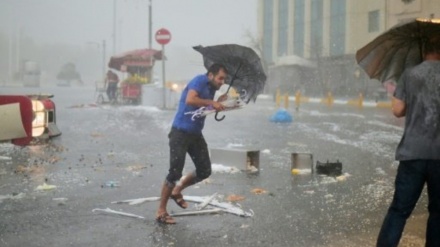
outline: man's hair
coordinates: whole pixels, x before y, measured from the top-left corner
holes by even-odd
[[[221,64],[215,63],[213,64],[209,67],[209,68],[207,72],[207,76],[210,72],[211,73],[215,75],[222,69],[227,75],[228,72],[225,66]]]
[[[424,47],[424,54],[426,54],[435,53],[440,54],[440,38],[436,37],[434,38],[432,38],[426,41]]]

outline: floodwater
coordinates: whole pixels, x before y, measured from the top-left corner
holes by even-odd
[[[393,193],[393,185],[397,164],[394,160],[394,152],[403,130],[403,120],[394,118],[388,109],[366,107],[362,109],[345,105],[326,106],[316,103],[302,104],[298,111],[288,108],[294,119],[291,124],[276,124],[268,120],[278,109],[271,99],[262,98],[240,110],[225,112],[226,118],[218,123],[211,114],[206,121],[204,135],[210,148],[259,150],[259,173],[245,172],[246,164],[215,164],[217,168],[227,166],[235,167],[234,172],[215,168],[211,177],[185,191],[185,195],[208,196],[218,192],[217,200],[225,202],[235,197],[241,199],[237,202],[245,211],[254,211],[254,216],[246,218],[224,213],[220,214],[179,217],[175,226],[160,226],[154,220],[157,201],[131,206],[110,203],[114,201],[157,196],[168,167],[167,135],[174,115],[174,110],[162,110],[149,106],[124,106],[94,105],[94,88],[6,88],[1,88],[1,93],[53,93],[57,109],[57,124],[63,134],[45,144],[22,148],[0,143],[0,155],[11,159],[0,160],[0,246],[265,246],[374,246],[377,234]],[[313,162],[341,162],[343,175],[338,178],[309,173],[292,175],[292,153],[313,153]],[[407,225],[401,246],[423,246],[427,198],[423,196]],[[145,220],[91,212],[94,208],[108,208],[144,216]],[[43,184],[56,185],[55,189],[39,191],[34,189]],[[182,212],[171,200],[169,207],[170,212]],[[110,188],[103,186],[108,181],[117,181],[119,186]],[[185,170],[189,172],[193,166],[188,158]]]

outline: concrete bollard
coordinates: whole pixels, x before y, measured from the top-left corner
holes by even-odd
[[[321,99],[321,103],[322,103],[330,107],[333,106],[334,102],[334,98],[333,97],[332,92],[329,91],[327,94],[327,96],[325,98]]]
[[[217,164],[221,164],[231,166],[236,166],[237,168],[252,172],[259,171],[259,158],[260,150],[234,149],[210,149],[211,162]]]
[[[357,107],[359,108],[363,108],[363,104],[364,98],[362,93],[360,93],[358,98],[350,100],[346,103],[349,105],[352,105]]]
[[[298,91],[296,91],[295,96],[295,108],[298,110],[300,106],[301,102],[301,93],[298,89]]]

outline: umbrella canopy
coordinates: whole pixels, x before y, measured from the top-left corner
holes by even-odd
[[[154,60],[158,60],[162,59],[162,52],[157,50],[151,49],[139,49],[130,51],[117,55],[111,57],[108,66],[121,72],[123,66],[130,67],[130,66],[135,67],[152,67],[154,63]]]
[[[423,52],[424,44],[428,41],[436,38],[440,38],[440,19],[424,19],[418,18],[397,25],[385,32],[357,51],[356,55],[356,59],[358,63],[372,79],[377,79],[382,82],[393,80],[397,81],[405,69],[417,65],[423,61]]]
[[[245,102],[248,103],[251,99],[255,101],[258,94],[262,92],[266,81],[266,77],[259,56],[250,48],[234,44],[222,44],[224,45],[206,46],[208,47],[198,46],[192,47],[203,55],[204,65],[207,70],[212,64],[216,63],[224,65],[228,71],[228,78],[226,79],[226,83],[235,88]]]

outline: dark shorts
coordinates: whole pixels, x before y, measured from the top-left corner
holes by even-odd
[[[173,184],[181,178],[187,152],[194,163],[196,169],[195,172],[197,182],[198,182],[209,177],[211,173],[211,163],[207,144],[202,134],[194,134],[173,128],[172,129],[168,136],[169,137],[170,157],[170,167],[169,172],[166,178],[168,182],[173,183]]]

